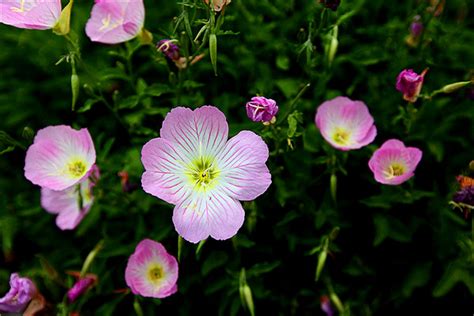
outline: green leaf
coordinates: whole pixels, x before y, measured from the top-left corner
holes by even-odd
[[[202,266],[201,271],[202,275],[205,276],[215,269],[224,265],[229,260],[228,256],[225,252],[221,251],[217,251],[211,253],[204,262]]]

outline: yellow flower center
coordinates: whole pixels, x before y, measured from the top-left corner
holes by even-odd
[[[336,129],[332,137],[335,143],[339,144],[340,145],[348,145],[348,144],[350,137],[350,132],[347,131],[347,130],[340,128],[336,128]]]
[[[151,265],[148,270],[148,277],[150,281],[154,283],[158,283],[164,276],[163,270],[162,266],[158,265]]]
[[[405,171],[405,166],[399,163],[393,163],[384,171],[383,172],[384,174],[387,179],[391,179],[397,176],[400,176],[404,174],[406,170]]]
[[[79,178],[83,176],[85,174],[86,170],[86,165],[83,161],[77,160],[75,160],[67,165],[67,171],[69,174],[70,175],[75,178]]]
[[[202,156],[192,162],[188,167],[186,173],[189,178],[195,189],[205,191],[215,185],[220,172],[215,163],[213,159],[206,157]]]

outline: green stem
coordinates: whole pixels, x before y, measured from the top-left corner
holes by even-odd
[[[275,125],[279,125],[280,123],[285,121],[288,116],[292,113],[297,103],[302,96],[311,85],[310,83],[306,83],[301,89],[295,97],[290,104],[289,110],[280,118],[279,117],[277,124]]]

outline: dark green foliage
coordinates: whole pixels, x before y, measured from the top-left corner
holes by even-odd
[[[0,257],[0,296],[7,291],[10,272],[32,277],[47,300],[62,314],[77,310],[83,315],[132,315],[141,308],[144,315],[250,315],[245,293],[251,292],[256,315],[321,315],[320,296],[329,295],[335,305],[339,299],[346,315],[471,315],[474,310],[474,245],[471,236],[471,220],[448,204],[457,188],[455,175],[468,173],[468,163],[474,159],[474,113],[471,84],[450,94],[428,95],[449,83],[473,80],[474,7],[471,0],[448,0],[440,17],[427,12],[429,1],[385,1],[343,0],[336,12],[326,9],[315,0],[234,0],[216,20],[200,0],[166,1],[146,1],[146,28],[153,34],[155,42],[163,38],[177,38],[184,58],[204,54],[201,60],[181,71],[151,45],[141,45],[138,40],[114,46],[91,43],[83,31],[93,3],[77,1],[73,9],[70,41],[49,31],[31,31],[0,25],[0,154],[0,239],[3,253]],[[197,246],[184,241],[180,252],[179,293],[162,300],[139,298],[125,291],[124,272],[127,260],[138,242],[146,237],[162,242],[171,254],[178,256],[178,237],[171,220],[173,207],[141,190],[140,179],[143,169],[140,159],[141,147],[150,139],[158,136],[163,118],[172,107],[183,105],[193,108],[206,104],[217,105],[227,116],[231,137],[243,129],[253,130],[264,138],[270,149],[269,167],[273,182],[268,191],[253,202],[245,202],[246,221],[235,238],[225,241],[207,240],[197,252]],[[25,152],[38,128],[61,124],[88,128],[94,140],[102,178],[95,190],[96,202],[76,231],[59,231],[52,216],[39,207],[40,188],[30,183],[23,174]],[[317,105],[340,94],[367,103],[379,133],[373,144],[353,152],[334,151],[322,138],[313,122]],[[389,138],[397,138],[424,151],[414,179],[392,188],[375,182],[367,164],[372,152]],[[99,277],[98,285],[72,305],[63,305],[64,294],[74,281],[67,270],[80,271],[86,257],[100,240],[105,243],[88,270]],[[429,66],[420,100],[409,107],[394,86],[399,71],[411,67],[418,73]],[[267,126],[249,121],[245,113],[245,102],[257,94],[276,100],[280,108],[276,124]],[[413,16],[419,14],[426,28],[417,47],[405,44]],[[126,170],[135,189],[124,193],[117,173]],[[80,90],[71,95],[71,62],[77,75],[72,85]],[[197,42],[193,41],[200,29],[206,25]]]

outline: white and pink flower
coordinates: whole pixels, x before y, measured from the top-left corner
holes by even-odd
[[[91,137],[87,129],[76,130],[64,125],[50,126],[40,130],[35,137],[34,142],[27,150],[24,169],[25,173],[25,177],[33,183],[47,189],[59,191],[70,187],[87,178],[96,159],[96,155],[94,145]]]
[[[98,167],[94,165],[90,173],[89,177],[77,184],[64,190],[56,191],[50,189],[44,188],[41,189],[41,205],[47,212],[58,215],[56,219],[56,223],[59,228],[63,230],[70,230],[75,229],[82,220],[89,212],[94,201],[93,188],[100,176]]]
[[[145,12],[143,0],[124,0],[120,1],[112,0],[96,0],[92,9],[91,16],[86,25],[86,35],[94,42],[98,42],[108,44],[115,44],[125,42],[131,40],[141,32],[144,25]]]
[[[422,152],[420,149],[413,147],[405,147],[404,143],[395,139],[390,139],[384,143],[381,147],[374,152],[369,162],[369,167],[374,174],[375,180],[380,183],[390,185],[398,185],[406,181],[412,177],[416,168],[422,157]]]
[[[214,106],[204,106],[194,110],[182,107],[174,108],[166,117],[160,131],[160,138],[151,139],[142,149],[142,159],[145,169],[142,179],[142,186],[145,191],[174,205],[173,220],[177,232],[186,240],[196,243],[210,236],[215,239],[222,240],[233,237],[243,224],[245,214],[240,201],[251,201],[265,192],[271,183],[271,176],[266,164],[269,154],[268,147],[258,134],[248,131],[242,131],[228,141],[228,125],[224,114]]]
[[[178,266],[176,258],[168,253],[162,244],[149,239],[145,239],[138,244],[133,254],[129,258],[125,272],[125,279],[127,284],[134,293],[145,297],[164,298],[169,296],[177,292]]]
[[[42,30],[53,28],[58,22],[61,14],[61,0],[0,0],[0,23],[7,24],[18,28]]]
[[[337,149],[345,151],[354,149],[358,149],[369,144],[375,139],[377,132],[373,118],[370,114],[366,105],[360,101],[354,101],[346,97],[340,96],[323,103],[318,107],[315,119],[315,122],[323,137],[328,143]]]

